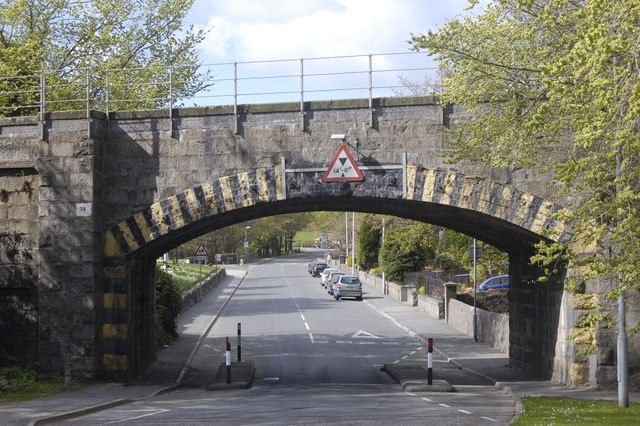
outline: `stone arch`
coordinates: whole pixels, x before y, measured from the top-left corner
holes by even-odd
[[[139,354],[145,351],[133,346],[152,344],[140,335],[148,330],[153,313],[149,308],[134,310],[135,298],[143,297],[130,288],[131,274],[138,268],[152,268],[154,259],[172,247],[211,230],[259,217],[302,211],[337,210],[391,214],[444,226],[480,239],[522,259],[531,254],[533,245],[543,239],[551,239],[563,244],[568,242],[571,232],[570,226],[553,217],[562,207],[516,188],[484,178],[443,169],[430,169],[411,165],[361,167],[364,177],[362,182],[323,182],[322,177],[326,167],[287,168],[281,166],[258,168],[228,176],[220,177],[157,202],[119,222],[105,233],[103,285],[102,367],[109,376],[122,376],[138,370],[151,360]],[[142,274],[144,285],[153,285]],[[133,318],[137,315],[145,315],[146,319]]]

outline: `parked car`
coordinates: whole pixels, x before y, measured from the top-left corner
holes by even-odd
[[[319,262],[317,261],[313,261],[308,264],[308,272],[311,276],[313,274],[313,270],[314,266]]]
[[[509,288],[509,275],[500,275],[489,278],[481,283],[478,287],[478,291],[482,291],[494,289],[505,288]]]
[[[312,269],[312,276],[317,277],[321,276],[321,274],[328,266],[326,263],[322,262],[316,262]]]
[[[335,268],[331,268],[327,267],[320,273],[320,285],[324,285],[325,280],[328,275],[333,272],[339,272],[339,269]]]
[[[350,275],[343,275],[338,278],[336,283],[333,288],[334,297],[337,301],[344,297],[353,297],[360,302],[362,299],[362,285],[358,277]]]
[[[337,271],[329,271],[328,274],[325,275],[323,281],[322,279],[322,284],[326,289],[332,277],[335,274],[340,274],[345,275],[339,270],[335,270]],[[335,268],[329,268],[332,269],[337,269]]]
[[[327,278],[325,285],[329,294],[333,296],[333,287],[341,275],[342,276],[346,274],[342,272],[332,272]]]

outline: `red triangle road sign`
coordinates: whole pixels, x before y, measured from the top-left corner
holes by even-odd
[[[332,160],[329,167],[326,171],[323,177],[323,181],[327,182],[344,181],[362,181],[364,178],[353,157],[348,150],[346,145],[342,144],[339,148],[336,154]]]
[[[200,244],[194,255],[196,257],[207,257],[208,255],[208,253],[204,245],[205,244]]]

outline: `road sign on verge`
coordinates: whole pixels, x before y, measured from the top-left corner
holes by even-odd
[[[323,177],[323,181],[327,182],[344,181],[362,181],[364,178],[354,159],[348,150],[346,145],[344,144],[340,146],[338,151],[332,160],[329,167]]]
[[[208,254],[208,253],[204,245],[205,244],[200,244],[194,255],[197,259],[198,260],[207,260]]]

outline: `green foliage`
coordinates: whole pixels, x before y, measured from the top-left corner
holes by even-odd
[[[21,109],[27,105],[36,105],[40,94],[34,91],[40,81],[40,70],[52,70],[44,75],[48,86],[47,101],[59,99],[84,99],[86,95],[84,68],[91,69],[90,75],[104,83],[105,75],[101,73],[107,69],[121,69],[110,75],[111,99],[147,99],[136,107],[166,107],[166,101],[167,85],[159,82],[168,80],[166,67],[173,66],[174,98],[194,93],[203,88],[202,79],[197,70],[198,58],[197,46],[204,38],[207,31],[184,27],[183,22],[194,0],[96,0],[90,1],[54,0],[45,2],[38,0],[1,0],[0,5],[0,76],[20,76],[16,78],[0,80],[0,92],[13,92],[0,97],[0,107],[17,107],[0,112],[22,115],[33,113],[32,109]],[[85,105],[78,103],[47,103],[47,109],[76,109]],[[92,98],[98,98],[105,95],[94,80]],[[132,107],[131,102],[110,106],[121,110]]]
[[[560,194],[570,201],[566,210],[556,213],[556,222],[573,224],[573,238],[569,247],[546,246],[541,244],[535,260],[550,274],[556,273],[561,262],[571,261],[571,266],[582,273],[582,280],[615,278],[608,298],[615,298],[622,291],[640,286],[640,184],[640,69],[637,65],[640,54],[638,39],[640,24],[640,3],[636,0],[569,2],[565,0],[494,0],[478,15],[450,21],[436,32],[413,36],[412,43],[415,50],[426,49],[451,70],[442,97],[442,102],[465,106],[472,113],[472,119],[453,130],[452,161],[469,160],[497,167],[505,166],[534,168],[548,175]]]
[[[464,269],[464,264],[461,262],[453,255],[451,253],[445,252],[437,255],[434,261],[433,267],[436,269],[442,269],[448,271],[460,271]]]
[[[216,267],[196,264],[189,264],[185,263],[177,264],[169,263],[167,272],[171,277],[177,287],[179,292],[181,293],[192,288],[197,283],[202,279],[216,271]]]
[[[64,385],[64,376],[58,375],[44,374],[41,369],[37,364],[26,366],[22,366],[14,365],[0,368],[0,404],[5,403],[10,403],[29,400],[36,398],[45,396],[63,391]],[[72,389],[80,388],[84,384],[77,380],[72,380],[71,385]]]
[[[428,235],[430,231],[430,226],[417,222],[413,222],[409,224],[399,227],[390,226],[385,234],[385,239],[381,251],[381,259],[384,270],[389,279],[400,282],[403,281],[405,272],[411,272],[421,270],[425,265],[427,259],[432,257],[434,253],[434,249],[426,244],[429,239]]]
[[[177,328],[177,319],[182,307],[182,301],[181,294],[171,275],[163,271],[160,267],[156,267],[156,344],[160,347],[169,343],[174,339],[178,337]]]
[[[382,230],[381,224],[369,216],[366,216],[360,224],[360,228],[358,234],[356,257],[356,264],[361,268],[366,270],[374,266],[378,261],[381,240]]]

